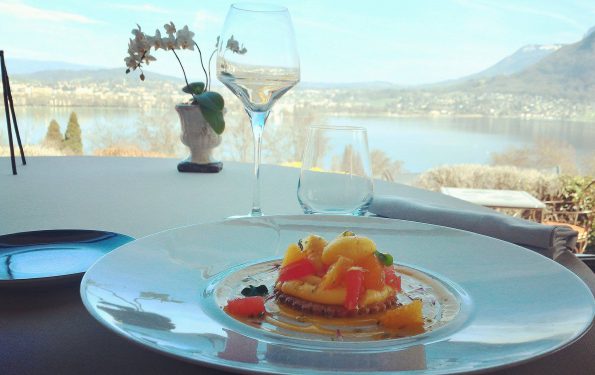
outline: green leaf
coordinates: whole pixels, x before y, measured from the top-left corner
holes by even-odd
[[[200,107],[203,115],[214,131],[218,134],[222,134],[225,128],[225,123],[223,115],[224,101],[221,95],[215,92],[208,91],[198,95],[193,95],[194,100]]]
[[[205,106],[199,102],[200,107],[204,117],[211,127],[216,134],[222,134],[225,128],[225,123],[222,110],[215,110]]]
[[[202,82],[194,82],[187,85],[182,88],[183,92],[194,95],[199,95],[203,93],[205,88],[205,84]]]
[[[381,264],[386,265],[384,266],[389,266],[393,265],[394,260],[391,254],[386,253],[382,253],[378,251],[375,251],[375,256],[377,257]]]
[[[211,91],[207,91],[202,93],[198,95],[193,95],[194,99],[200,104],[205,107],[208,107],[214,110],[222,111],[224,107],[224,101],[223,97],[219,94]]]

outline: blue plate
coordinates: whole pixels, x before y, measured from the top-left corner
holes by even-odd
[[[16,233],[0,236],[0,286],[15,285],[36,285],[80,279],[85,271],[97,260],[114,249],[133,240],[133,238],[125,235],[103,231],[87,230],[68,230],[47,230]]]

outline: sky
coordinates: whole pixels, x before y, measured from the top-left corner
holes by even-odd
[[[302,81],[334,83],[384,81],[405,85],[424,84],[462,77],[485,69],[527,44],[573,43],[581,39],[588,30],[595,25],[595,0],[560,1],[554,0],[318,0],[269,0],[266,2],[286,5],[292,16],[300,57]],[[210,0],[135,1],[131,0],[85,1],[74,0],[0,0],[0,46],[8,57],[18,58],[61,61],[98,67],[123,67],[131,30],[137,24],[152,35],[157,27],[163,32],[163,24],[172,21],[179,27],[186,25],[196,34],[195,40],[208,53],[212,50],[230,4],[236,1]],[[171,52],[159,51],[154,54],[157,59],[147,70],[181,77],[181,72]],[[202,80],[197,52],[183,51],[181,57],[192,80]]]

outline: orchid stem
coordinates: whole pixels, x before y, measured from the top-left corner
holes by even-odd
[[[207,90],[210,90],[211,78],[210,73],[211,75],[211,62],[214,55],[217,51],[217,49],[215,49],[211,54],[209,59],[208,62],[208,68],[209,66],[208,73],[208,86]]]
[[[183,73],[185,81],[187,86],[189,86],[189,82],[188,82],[186,74],[183,66],[180,59],[179,58],[176,52],[172,48],[172,51],[177,59],[179,63]]]
[[[209,81],[209,76],[206,70],[203,62],[202,53],[200,48],[196,42],[194,42],[194,44],[197,48],[199,53],[201,65],[204,73],[205,75],[206,82],[205,83],[205,87],[208,91]]]

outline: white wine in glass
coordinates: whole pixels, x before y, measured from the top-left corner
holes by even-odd
[[[260,201],[260,181],[259,177],[262,134],[268,117],[272,107],[279,98],[298,83],[300,79],[300,64],[291,19],[287,8],[266,4],[234,4],[229,9],[219,41],[217,59],[217,78],[241,100],[250,119],[254,138],[254,171],[253,202],[249,216],[262,216]]]

